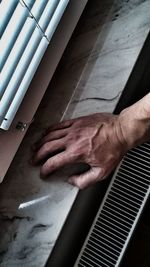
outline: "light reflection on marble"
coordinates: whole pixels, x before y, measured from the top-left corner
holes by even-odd
[[[63,58],[55,76],[41,105],[35,120],[24,140],[10,168],[4,181],[0,186],[0,267],[43,267],[47,259],[59,233],[74,200],[78,190],[67,183],[67,174],[65,170],[61,171],[44,181],[39,178],[39,168],[34,168],[29,165],[28,160],[31,155],[30,145],[39,138],[44,128],[62,118],[69,118],[84,115],[95,112],[107,111],[112,112],[119,98],[145,39],[150,27],[150,1],[134,0],[130,1],[101,1],[97,0],[90,2],[87,10],[83,17]]]

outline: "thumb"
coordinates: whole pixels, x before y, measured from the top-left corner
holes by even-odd
[[[70,183],[76,186],[80,189],[82,189],[97,182],[98,181],[99,181],[103,178],[104,174],[104,172],[102,168],[98,167],[92,167],[91,169],[84,173],[79,175],[74,175],[69,178],[69,183]]]

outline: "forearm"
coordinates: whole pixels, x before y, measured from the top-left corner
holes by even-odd
[[[124,109],[119,116],[120,126],[121,124],[122,133],[129,147],[130,148],[150,140],[150,93],[146,95],[146,96],[136,103],[128,108]]]

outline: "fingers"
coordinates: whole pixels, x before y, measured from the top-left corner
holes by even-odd
[[[91,185],[100,180],[103,179],[104,173],[103,169],[102,169],[99,167],[94,167],[92,168],[88,171],[80,175],[76,175],[72,176],[69,178],[69,182],[74,185],[81,189],[82,189],[90,185]]]
[[[32,159],[32,163],[36,165],[37,164],[49,156],[50,158],[55,152],[55,154],[58,153],[63,152],[61,151],[65,150],[65,147],[63,139],[59,140],[58,140],[45,143],[37,152]]]
[[[36,151],[40,149],[44,144],[48,142],[53,141],[64,138],[67,134],[67,130],[65,129],[61,130],[59,130],[50,132],[45,136],[42,138],[32,146],[33,150]]]
[[[74,163],[76,160],[75,155],[71,156],[69,155],[71,154],[66,151],[64,151],[53,157],[48,159],[45,163],[41,168],[41,176],[42,178],[47,176],[51,173],[68,164]]]
[[[66,121],[60,122],[47,128],[45,132],[45,135],[51,131],[59,130],[71,127],[72,123],[73,125],[74,120],[68,120]]]

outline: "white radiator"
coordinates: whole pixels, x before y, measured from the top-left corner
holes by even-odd
[[[2,0],[0,3],[1,16],[0,23],[0,56],[1,54],[0,63],[0,72],[1,70],[0,79],[0,129],[8,130],[23,99],[28,89],[30,83],[54,33],[69,2],[69,0],[44,0],[40,1],[34,0]]]
[[[74,267],[119,267],[124,254],[131,237],[134,231],[140,216],[147,201],[150,195],[150,143],[148,142],[131,150],[127,153],[118,167],[114,175],[94,221]]]

